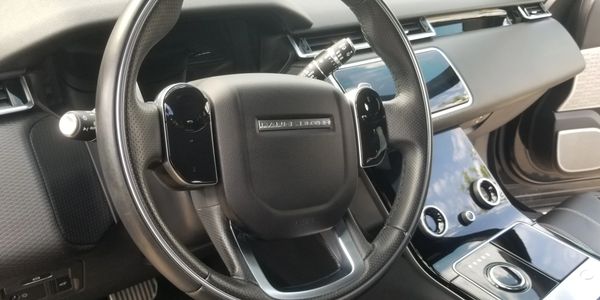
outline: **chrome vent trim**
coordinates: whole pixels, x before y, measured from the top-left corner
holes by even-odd
[[[546,8],[543,3],[539,2],[541,3],[535,3],[531,4],[521,5],[517,7],[520,14],[524,19],[529,20],[534,20],[549,17],[553,15],[546,9]]]
[[[508,14],[506,10],[497,8],[498,9],[483,9],[479,10],[456,13],[451,14],[439,15],[428,17],[427,19],[431,24],[435,25],[439,23],[451,22],[465,20],[482,18],[491,17],[508,17]]]
[[[402,20],[400,21],[407,36],[410,41],[423,39],[433,37],[437,35],[434,28],[430,22],[427,18],[421,17],[421,18],[410,20]],[[418,25],[418,31],[414,32],[407,28],[409,24],[411,25],[413,24]]]
[[[0,87],[3,93],[7,97],[3,100],[9,105],[0,106],[0,115],[5,115],[23,111],[30,109],[34,106],[33,98],[26,79],[22,77],[15,79],[16,78],[5,80],[0,81]],[[20,91],[21,96],[16,95],[14,90],[12,91],[7,88],[5,83],[11,80],[18,80]]]
[[[321,51],[330,46],[336,41],[348,37],[352,40],[357,51],[363,50],[372,48],[370,46],[360,31],[356,31],[352,32],[332,34],[312,37],[304,36],[295,37],[291,35],[288,35],[288,39],[299,58],[315,58]],[[429,21],[429,20],[424,17],[413,19],[400,21],[407,36],[410,41],[428,38],[436,35],[435,30]],[[309,40],[326,40],[329,38],[331,43],[324,43],[319,41],[316,45]],[[419,28],[414,29],[416,24]]]

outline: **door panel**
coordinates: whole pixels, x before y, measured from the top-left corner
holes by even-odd
[[[558,86],[547,93],[530,109],[495,133],[490,140],[491,162],[508,191],[517,199],[529,206],[541,208],[553,206],[568,197],[577,193],[593,190],[600,190],[600,5],[598,0],[556,0],[546,3],[553,5],[550,9],[556,19],[560,21],[569,31],[582,50],[586,65],[585,70],[573,79]]]

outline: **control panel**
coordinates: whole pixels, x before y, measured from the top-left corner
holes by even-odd
[[[71,293],[83,288],[83,266],[81,261],[66,268],[47,272],[38,273],[26,278],[15,279],[14,283],[6,287],[0,287],[0,299],[5,300],[34,300],[68,296]]]
[[[558,240],[541,228],[529,224],[517,223],[499,234],[477,247],[454,263],[453,268],[460,277],[470,283],[465,285],[465,281],[452,281],[457,285],[474,296],[480,292],[472,287],[474,286],[497,299],[595,299],[600,296],[600,292],[595,292],[593,280],[581,275],[581,271],[595,272],[589,265],[597,265],[597,261],[574,248]],[[576,282],[586,294],[579,298],[573,298],[572,295],[582,295],[574,290],[568,282]],[[569,297],[556,297],[556,295],[569,295]]]
[[[471,235],[486,229],[485,227],[502,229],[509,225],[520,214],[517,210],[511,207],[510,203],[487,167],[481,159],[464,132],[460,128],[435,135],[431,178],[425,208],[422,212],[420,230],[427,239],[443,238],[456,238],[459,244],[462,237],[469,238]],[[430,220],[438,220],[436,223]],[[436,227],[435,223],[441,225]]]

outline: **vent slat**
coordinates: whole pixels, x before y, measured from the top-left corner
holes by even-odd
[[[0,107],[4,107],[11,106],[11,102],[8,96],[8,94],[4,84],[0,83]]]
[[[0,81],[0,115],[3,115],[25,110],[26,110],[32,107],[33,103],[26,91],[26,81],[22,78],[14,78]]]
[[[0,101],[4,101],[9,100],[7,91],[4,84],[0,83]]]
[[[518,7],[520,13],[523,18],[530,20],[538,19],[551,16],[551,13],[545,8],[544,4],[540,3],[535,3],[533,4],[528,4],[522,5]]]

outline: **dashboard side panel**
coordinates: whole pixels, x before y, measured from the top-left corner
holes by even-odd
[[[97,243],[108,229],[114,222],[107,200],[95,171],[90,155],[85,143],[66,138],[58,130],[58,118],[50,116],[39,121],[30,130],[30,140],[48,196],[51,202],[58,226],[64,239],[70,244],[82,246],[93,245]]]
[[[26,270],[34,270],[52,261],[59,263],[66,255],[69,250],[61,235],[37,165],[30,145],[29,136],[30,128],[46,115],[34,113],[27,113],[4,117],[0,121],[0,202],[2,209],[0,209],[0,279],[5,276],[9,277]]]

